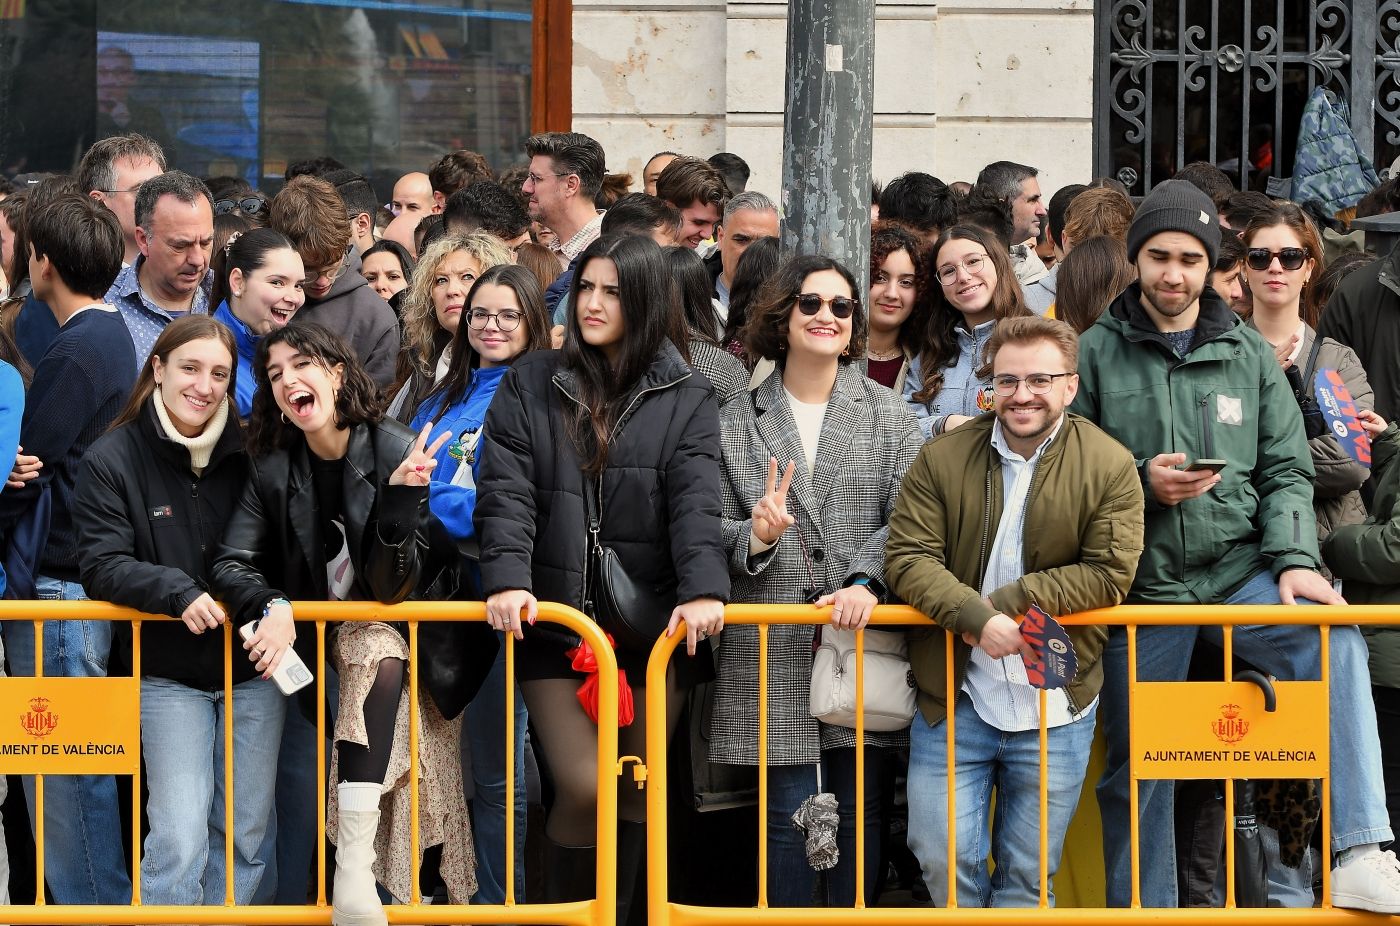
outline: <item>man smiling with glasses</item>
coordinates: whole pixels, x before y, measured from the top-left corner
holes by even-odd
[[[1094,625],[1067,628],[1078,664],[1067,683],[1046,692],[1047,760],[1047,817],[1040,813],[1040,693],[1031,681],[1037,658],[1018,621],[1034,603],[1057,616],[1119,604],[1127,593],[1143,543],[1143,494],[1131,455],[1088,420],[1065,413],[1077,390],[1078,339],[1069,325],[1035,316],[998,321],[988,345],[996,415],[980,417],[927,443],[904,481],[890,523],[886,569],[890,590],[953,632],[957,788],[956,849],[958,906],[1035,907],[1039,901],[1039,842],[1044,831],[1050,903],[1065,832],[1077,806],[1094,732],[1105,629]],[[935,905],[948,905],[948,864],[947,633],[911,636],[910,661],[917,683],[919,714],[911,724],[908,840]],[[988,799],[995,783],[997,820],[988,826]],[[995,879],[987,871],[988,850],[996,865]]]

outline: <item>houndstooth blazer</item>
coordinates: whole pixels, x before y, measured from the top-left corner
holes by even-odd
[[[730,560],[731,602],[803,603],[812,589],[824,594],[844,587],[855,573],[863,573],[883,584],[887,523],[902,480],[922,446],[923,438],[910,408],[892,391],[864,377],[854,365],[842,365],[824,418],[813,473],[807,471],[802,443],[777,369],[748,393],[738,396],[721,411],[723,534]],[[786,625],[769,628],[769,691],[768,765],[816,763],[822,748],[854,744],[854,730],[820,724],[808,712],[814,626]],[[722,631],[712,719],[711,761],[739,764],[757,764],[758,628],[734,625]],[[752,508],[763,495],[770,457],[778,460],[781,471],[791,460],[797,463],[788,496],[788,509],[796,521],[772,550],[749,558]],[[902,734],[867,735],[867,743],[891,745],[905,738]]]

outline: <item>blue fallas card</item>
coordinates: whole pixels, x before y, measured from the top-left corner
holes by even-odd
[[[1324,368],[1316,372],[1314,384],[1318,404],[1330,431],[1345,452],[1363,466],[1371,467],[1371,443],[1370,438],[1358,421],[1356,405],[1350,392],[1336,369]]]
[[[1033,603],[1029,608],[1020,626],[1021,634],[1036,653],[1036,660],[1034,664],[1027,662],[1025,667],[1030,684],[1037,688],[1054,689],[1066,687],[1073,679],[1077,671],[1077,658],[1073,644],[1063,626],[1053,617]]]

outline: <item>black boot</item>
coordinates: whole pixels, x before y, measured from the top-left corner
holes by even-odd
[[[645,822],[620,821],[618,827],[617,898],[616,926],[643,926],[647,921],[647,880],[646,875],[647,831]]]
[[[545,903],[558,903],[593,899],[596,894],[597,857],[596,847],[573,847],[561,846],[546,837],[545,842],[546,869],[544,879]]]

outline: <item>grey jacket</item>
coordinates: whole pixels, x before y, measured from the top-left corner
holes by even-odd
[[[1045,276],[1032,283],[1022,284],[1022,292],[1024,300],[1028,308],[1037,315],[1045,316],[1056,301],[1057,293],[1057,276],[1061,265],[1057,262]]]
[[[814,475],[807,472],[803,448],[777,368],[759,385],[721,409],[723,540],[730,562],[731,602],[803,604],[810,589],[825,594],[843,587],[860,572],[883,584],[887,522],[904,476],[924,443],[911,413],[893,392],[863,376],[854,363],[841,366],[822,426]],[[814,625],[779,625],[769,629],[769,763],[778,765],[815,763],[822,748],[854,744],[854,730],[818,724],[808,709]],[[711,761],[754,765],[757,757],[758,647],[756,627],[732,625],[722,635],[711,726]],[[780,468],[797,461],[787,507],[797,521],[771,550],[750,558],[751,510],[763,493],[770,458],[777,458]],[[868,744],[891,744],[903,734],[867,735]]]

